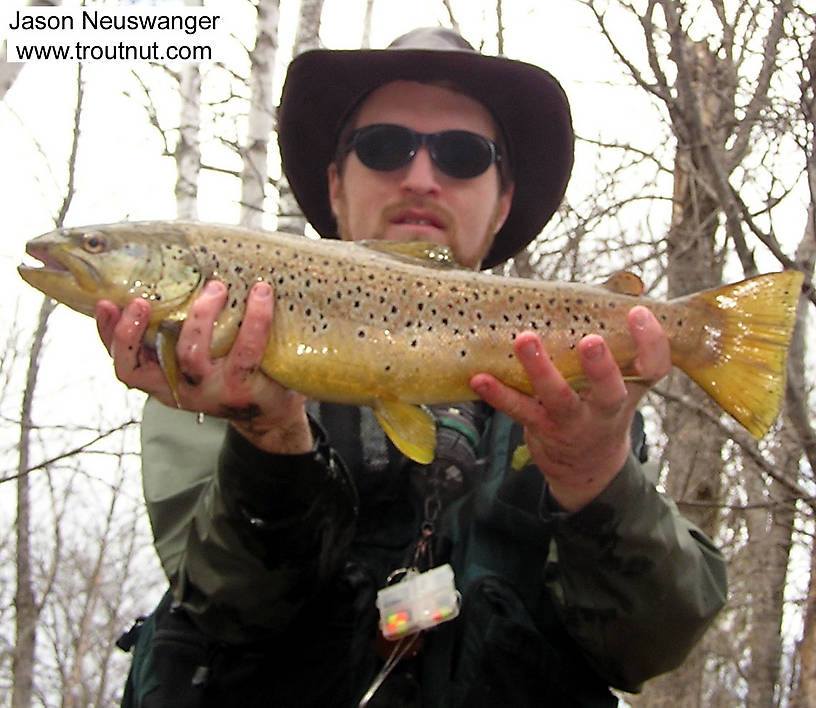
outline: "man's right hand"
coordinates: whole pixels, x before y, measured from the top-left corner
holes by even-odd
[[[210,281],[192,304],[180,332],[176,353],[181,375],[178,388],[179,404],[183,409],[229,419],[234,428],[261,450],[281,454],[298,454],[312,450],[313,440],[305,409],[305,397],[278,384],[263,373],[260,368],[271,330],[274,312],[273,290],[267,283],[257,283],[250,292],[242,324],[235,341],[226,356],[212,360],[210,350],[215,320],[226,302],[227,288],[219,281]],[[109,300],[97,303],[96,316],[100,337],[113,358],[116,375],[126,385],[146,392],[172,408],[177,405],[154,351],[141,342],[150,317],[150,303],[138,297],[121,310]]]

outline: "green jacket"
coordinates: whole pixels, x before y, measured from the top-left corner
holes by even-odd
[[[258,659],[270,705],[356,705],[381,665],[374,650],[377,618],[374,597],[390,572],[409,563],[432,497],[436,510],[439,498],[422,485],[426,473],[394,451],[366,409],[322,405],[311,411],[320,422],[315,454],[285,457],[259,452],[221,421],[172,410],[150,399],[146,404],[142,429],[144,491],[158,551],[176,602],[196,629],[219,645],[266,657],[274,646],[275,660]],[[606,686],[637,692],[643,681],[679,665],[726,601],[727,586],[724,560],[712,543],[654,488],[633,454],[610,486],[592,504],[572,515],[556,508],[536,467],[511,462],[523,434],[505,415],[483,410],[473,451],[478,462],[434,519],[434,564],[450,562],[462,597],[461,616],[425,634],[421,652],[383,686],[381,694],[420,694],[423,706],[524,705],[562,705],[616,705]]]

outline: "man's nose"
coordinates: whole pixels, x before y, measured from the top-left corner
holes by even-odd
[[[428,194],[436,194],[440,191],[437,177],[438,172],[434,165],[427,147],[420,147],[412,160],[405,167],[401,187],[404,192],[427,195]]]

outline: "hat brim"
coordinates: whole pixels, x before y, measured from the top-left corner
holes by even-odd
[[[559,83],[547,71],[530,64],[466,50],[406,49],[374,50],[314,50],[299,55],[290,64],[282,94],[278,119],[278,138],[283,169],[290,186],[307,219],[322,237],[337,238],[337,228],[328,197],[327,166],[332,162],[342,122],[363,97],[382,84],[398,80],[452,83],[487,107],[500,124],[508,144],[515,190],[509,213],[481,267],[490,268],[509,259],[535,238],[557,209],[563,197],[573,164],[574,138],[568,101]]]

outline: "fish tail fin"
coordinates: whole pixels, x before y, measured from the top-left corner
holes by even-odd
[[[800,271],[791,270],[757,276],[744,281],[695,294],[688,299],[693,303],[717,310],[722,322],[715,360],[702,363],[692,352],[674,363],[707,392],[720,406],[740,423],[756,438],[764,436],[778,415],[785,392],[787,354],[794,324],[803,275]]]

